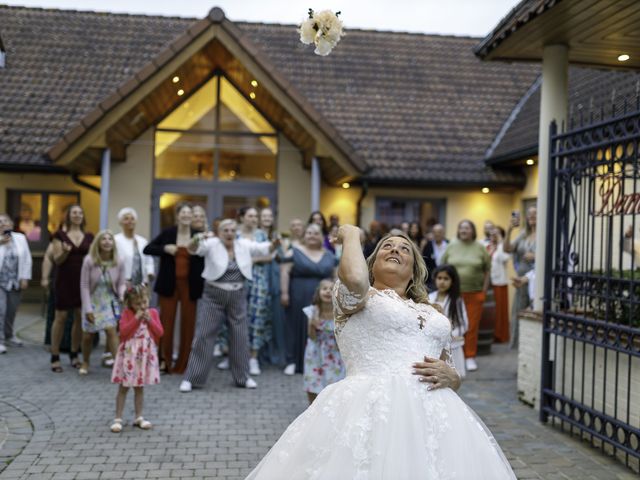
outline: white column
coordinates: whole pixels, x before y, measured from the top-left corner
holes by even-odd
[[[568,47],[564,45],[549,45],[544,47],[543,54],[539,133],[537,219],[535,274],[535,287],[536,297],[534,301],[534,311],[541,311],[543,307],[542,297],[544,290],[547,222],[548,173],[549,167],[549,148],[550,144],[549,129],[551,122],[555,119],[559,130],[567,119],[568,101]]]
[[[100,197],[100,229],[102,230],[107,228],[108,224],[108,206],[109,200],[110,178],[110,172],[111,156],[109,148],[105,148],[102,154],[101,174]]]
[[[319,162],[317,158],[313,156],[311,166],[311,211],[316,211],[320,210],[320,195],[321,179]]]

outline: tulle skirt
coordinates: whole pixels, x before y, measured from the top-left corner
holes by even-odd
[[[492,435],[475,413],[451,389],[427,390],[427,386],[410,375],[353,375],[324,389],[311,406],[292,423],[247,479],[254,480],[306,479],[337,480],[414,480],[418,479],[439,480],[490,480],[515,479],[512,469]]]

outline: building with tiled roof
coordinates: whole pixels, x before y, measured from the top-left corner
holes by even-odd
[[[306,217],[313,208],[340,215],[343,221],[367,224],[375,218],[390,225],[415,218],[424,226],[435,221],[444,222],[451,237],[461,217],[481,223],[488,218],[505,225],[511,211],[536,195],[530,166],[492,161],[510,149],[517,152],[535,133],[535,121],[522,124],[525,112],[534,109],[539,66],[482,62],[472,52],[478,38],[357,30],[350,30],[329,57],[320,57],[299,41],[295,25],[232,22],[216,7],[205,19],[198,19],[0,6],[0,30],[6,51],[5,66],[0,69],[0,189],[0,207],[17,216],[26,203],[50,232],[55,228],[65,205],[78,200],[85,206],[92,231],[100,225],[116,228],[116,211],[127,205],[140,210],[140,232],[150,236],[172,221],[171,206],[184,199],[203,204],[211,217],[230,216],[243,203],[275,206],[281,229],[293,215]],[[34,246],[45,246],[46,233]]]

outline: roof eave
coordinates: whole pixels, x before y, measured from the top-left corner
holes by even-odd
[[[485,159],[485,164],[490,167],[501,166],[513,161],[520,160],[524,158],[534,156],[538,154],[538,145],[536,144],[525,147],[503,154],[497,156],[493,156]]]

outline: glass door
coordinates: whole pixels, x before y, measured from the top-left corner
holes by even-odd
[[[180,185],[156,187],[152,197],[152,237],[154,237],[161,231],[176,224],[175,209],[178,204],[183,202],[187,202],[193,205],[199,205],[203,207],[207,213],[207,219],[210,221],[212,217],[213,207],[213,196],[210,188],[206,188],[201,186],[196,187]]]

